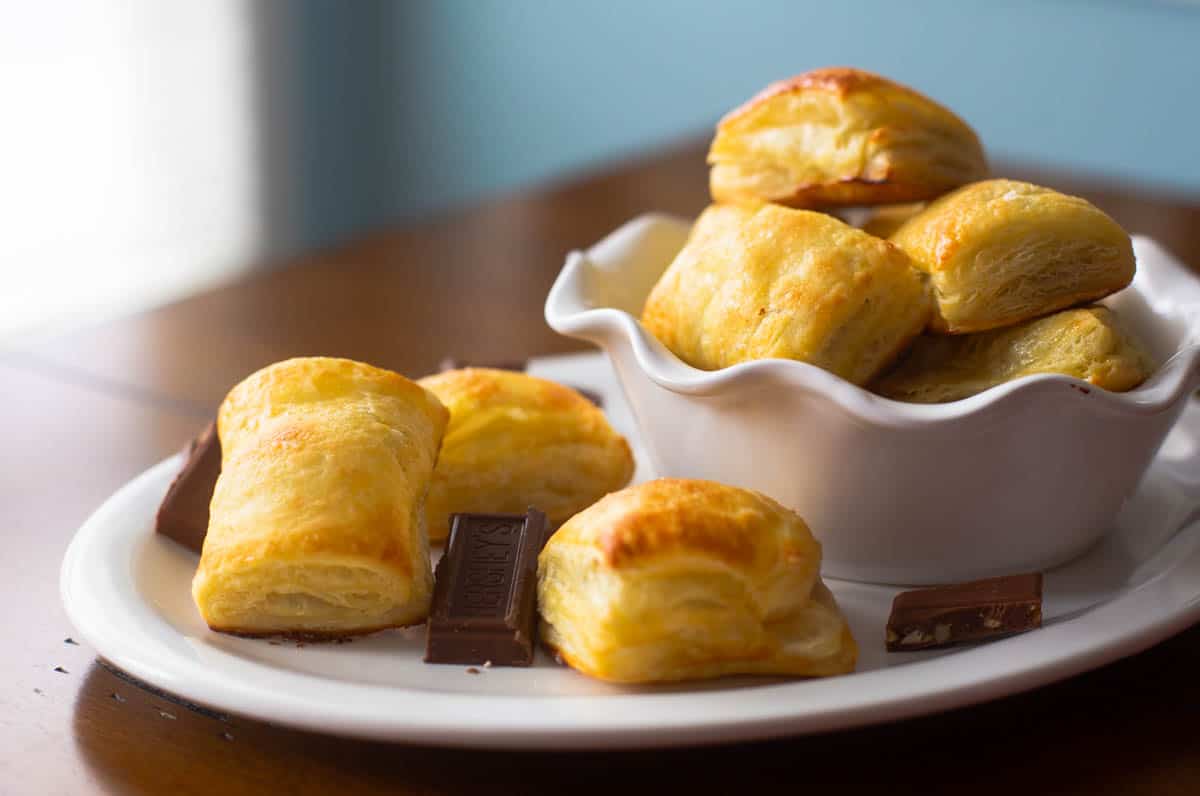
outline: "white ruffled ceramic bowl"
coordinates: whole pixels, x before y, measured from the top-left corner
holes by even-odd
[[[1135,237],[1138,273],[1132,286],[1104,302],[1117,309],[1162,365],[1143,386],[1117,395],[1058,374],[1025,377],[961,401],[937,405],[906,404],[879,397],[814,366],[790,360],[758,360],[715,371],[700,371],[679,360],[637,321],[646,295],[686,240],[689,222],[657,214],[635,218],[586,252],[572,252],[546,300],[545,318],[557,332],[593,342],[608,352],[635,416],[653,467],[658,475],[705,478],[759,490],[800,512],[824,546],[824,572],[836,577],[897,584],[937,583],[1053,567],[1082,553],[1106,532],[1200,381],[1200,281],[1151,240]],[[1200,454],[1193,454],[1190,466],[1200,467]]]

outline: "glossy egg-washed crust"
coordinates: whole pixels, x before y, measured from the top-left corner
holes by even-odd
[[[1127,286],[1134,276],[1135,262],[1130,236],[1111,218],[1084,199],[1024,182],[996,178],[969,185],[939,199],[901,225],[889,239],[909,254],[916,266],[930,274],[938,311],[930,324],[934,331],[953,334],[983,331],[1008,326],[1078,304],[1096,300]]]
[[[248,635],[284,634],[311,637],[339,637],[417,623],[426,618],[433,586],[423,503],[449,414],[433,394],[399,374],[345,359],[299,358],[270,365],[247,378],[230,392],[219,409],[218,426],[223,456],[200,563],[193,582],[193,596],[202,615],[212,629]]]
[[[658,479],[611,494],[567,522],[552,536],[538,559],[538,601],[543,641],[574,668],[599,679],[630,683],[687,680],[734,674],[821,676],[853,671],[857,655],[856,644],[833,598],[819,578],[820,548],[801,518],[760,493],[702,480]]]
[[[1042,373],[1057,373],[1079,378],[1101,389],[1118,392],[1134,389],[1151,374],[1154,364],[1141,345],[1120,322],[1112,310],[1099,306],[1066,310],[1013,327],[976,334],[948,336],[934,335],[921,336],[899,366],[872,385],[872,390],[893,399],[909,402],[934,403],[963,399],[1015,378]]]
[[[612,429],[602,411],[572,388],[518,372],[468,367],[423,378],[419,383],[439,398],[450,410],[450,419],[426,503],[427,525],[431,539],[438,542],[448,535],[450,514],[458,512],[523,513],[530,505],[542,510],[553,528],[608,493],[627,485],[635,469],[628,442]]]
[[[708,155],[711,195],[718,202],[770,202],[805,208],[885,204],[932,199],[956,187],[987,176],[988,167],[980,139],[966,123],[948,109],[912,89],[872,73],[851,68],[835,67],[814,70],[773,84],[720,120]]]
[[[907,256],[893,245],[824,214],[767,204],[756,208],[714,204],[699,217],[686,244],[652,290],[643,309],[642,324],[685,363],[711,371],[753,359],[786,358],[809,362],[861,386],[892,361],[925,326],[932,310],[924,276],[912,266]]]

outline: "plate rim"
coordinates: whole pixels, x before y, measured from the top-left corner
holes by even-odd
[[[191,701],[223,712],[308,730],[367,739],[467,748],[522,749],[601,749],[670,747],[746,741],[847,729],[925,715],[1032,690],[1137,653],[1200,621],[1200,578],[1181,578],[1179,573],[1191,563],[1200,569],[1200,539],[1193,538],[1164,571],[1069,620],[1052,623],[1038,631],[940,657],[895,667],[830,678],[713,691],[541,697],[445,693],[422,689],[346,682],[281,669],[226,653],[240,670],[239,679],[216,673],[153,642],[127,610],[131,605],[90,604],[105,579],[88,570],[86,558],[96,549],[127,543],[132,557],[148,516],[122,524],[109,518],[147,489],[165,489],[181,458],[178,453],[145,470],[118,489],[83,523],[69,544],[60,573],[60,595],[70,622],[98,655],[138,679]],[[1123,631],[1112,628],[1109,615],[1132,612],[1137,617],[1155,616],[1152,622],[1133,623]],[[321,684],[324,699],[290,691],[289,686]],[[1196,536],[1200,519],[1179,530],[1174,536]],[[368,711],[350,706],[370,695],[376,703]],[[411,709],[391,715],[382,711],[398,702]],[[140,598],[132,577],[126,587]],[[135,608],[152,610],[144,600]],[[264,688],[265,677],[277,688]]]

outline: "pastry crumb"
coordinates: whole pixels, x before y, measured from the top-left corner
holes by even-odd
[[[52,671],[65,674],[69,674],[68,670],[61,666],[56,666]]]
[[[477,674],[475,675],[481,674],[481,670],[477,668],[472,666],[467,668],[466,672],[470,674]]]

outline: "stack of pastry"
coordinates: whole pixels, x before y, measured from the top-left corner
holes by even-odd
[[[753,359],[776,357],[805,361],[894,399],[919,402],[955,401],[1021,375],[1062,372],[1115,392],[1135,387],[1150,373],[1149,359],[1110,309],[1088,305],[1130,284],[1135,268],[1130,236],[1107,215],[1083,199],[1022,182],[990,178],[982,145],[973,130],[952,112],[913,90],[859,69],[835,68],[813,71],[771,86],[720,121],[709,154],[712,205],[698,218],[687,243],[649,295],[641,318],[646,328],[681,359],[700,369],[716,369]],[[864,206],[872,212],[860,229],[843,222],[833,214]]]
[[[342,636],[419,623],[428,616],[433,584],[429,545],[446,539],[451,514],[459,512],[524,512],[528,506],[540,506],[555,526],[628,482],[634,470],[630,447],[592,403],[570,388],[520,373],[477,368],[450,371],[414,382],[396,373],[351,360],[314,357],[283,361],[257,371],[234,388],[221,405],[217,422],[222,459],[210,506],[209,520],[192,592],[202,615],[213,629],[247,635]]]
[[[589,400],[567,387],[520,373],[478,367],[449,371],[414,382],[392,372],[350,360],[315,357],[287,360],[261,369],[233,388],[220,407],[217,425],[221,457],[192,594],[210,628],[234,634],[335,638],[424,622],[438,599],[446,618],[473,606],[471,594],[504,592],[502,569],[519,565],[498,537],[476,539],[475,569],[466,568],[460,597],[438,567],[436,592],[429,545],[444,541],[452,515],[493,521],[538,505],[530,514],[560,525],[537,560],[537,599],[545,641],[574,667],[595,677],[622,682],[668,681],[744,673],[820,676],[852,671],[858,650],[833,597],[820,579],[820,547],[800,517],[761,494],[711,482],[665,479],[623,489],[634,472],[630,447]],[[525,611],[530,635],[535,616]]]
[[[467,367],[416,381],[349,359],[305,358],[276,363],[248,377],[228,394],[219,412],[220,465],[192,594],[205,620],[215,630],[253,635],[294,634],[334,637],[423,622],[435,593],[429,544],[445,540],[454,514],[544,516],[558,529],[538,556],[536,594],[544,640],[567,662],[589,675],[620,682],[670,681],[742,673],[818,676],[852,671],[858,651],[845,619],[820,577],[821,548],[799,516],[761,494],[707,481],[665,479],[627,488],[634,466],[629,446],[591,402],[570,388],[515,372]],[[1087,201],[1023,183],[991,178],[976,133],[954,114],[913,90],[859,70],[826,68],[774,85],[722,120],[710,152],[712,204],[646,301],[642,322],[667,347],[696,368],[715,369],[766,356],[799,359],[898,400],[953,401],[1030,372],[1062,372],[1111,390],[1131,389],[1146,377],[1149,362],[1109,308],[1088,305],[1130,282],[1135,267],[1129,236]],[[482,542],[487,570],[465,570],[464,595],[503,592],[491,579],[502,546],[495,535]],[[832,214],[850,206],[874,208],[860,229]],[[437,595],[452,593],[439,571]]]
[[[535,505],[557,529],[538,558],[536,595],[544,640],[566,661],[589,675],[620,682],[679,680],[742,673],[820,676],[853,670],[857,650],[844,617],[820,577],[821,549],[800,517],[761,494],[707,481],[666,479],[626,488],[634,470],[630,448],[595,405],[570,388],[520,373],[476,367],[449,371],[417,381],[347,359],[307,358],[278,363],[255,373],[231,391],[219,411],[221,463],[193,596],[213,629],[249,634],[345,635],[423,622],[434,596],[430,546],[445,540],[454,514],[520,514]],[[1135,268],[1129,237],[1114,221],[1082,199],[1020,182],[990,178],[980,141],[967,124],[937,103],[879,76],[848,69],[826,69],[774,85],[721,121],[710,154],[713,201],[645,303],[643,323],[661,342],[693,366],[712,370],[767,356],[801,360],[900,401],[939,402],[970,396],[1008,379],[1037,372],[1067,373],[1108,390],[1130,389],[1147,377],[1149,362],[1111,309],[1089,304],[1129,284]],[[848,225],[833,214],[851,206],[873,208],[862,227]]]

